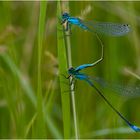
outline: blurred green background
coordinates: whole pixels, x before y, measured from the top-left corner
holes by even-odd
[[[61,92],[62,81],[58,78],[62,76],[58,69],[60,64],[58,57],[58,42],[60,42],[66,38],[61,37],[57,37],[57,32],[62,32],[62,30],[57,28],[57,24],[60,24],[59,17],[57,13],[57,1],[48,1],[41,4],[40,6],[40,2],[7,2],[1,1],[0,4],[0,138],[75,138],[75,130],[73,118],[72,104],[69,91]],[[105,56],[103,61],[95,67],[84,70],[87,74],[104,78],[107,81],[115,83],[120,83],[129,84],[132,86],[139,85],[140,61],[140,39],[139,41],[140,33],[140,2],[102,2],[98,1],[94,2],[90,1],[82,1],[78,2],[74,1],[68,2],[61,2],[62,12],[67,12],[68,8],[71,16],[80,17],[85,20],[91,20],[107,22],[126,23],[131,25],[132,31],[124,37],[112,37],[101,35],[99,35],[105,47]],[[88,84],[82,81],[76,81],[75,97],[77,121],[78,138],[140,138],[140,133],[135,133],[113,112]],[[96,36],[77,27],[73,27],[71,36],[69,37],[71,42],[71,53],[73,66],[75,67],[85,63],[91,63],[97,60],[101,54],[101,47],[96,37]],[[99,87],[114,106],[132,122],[136,125],[140,127],[140,118],[139,103],[140,98],[129,98],[115,94],[110,91],[106,91],[99,86]],[[40,8],[43,8],[43,4],[47,6],[45,14],[45,25],[43,29],[43,22],[42,24],[42,28],[44,33],[41,39],[42,44],[41,57],[41,63],[39,68],[38,66],[39,54],[39,36]],[[66,102],[61,102],[61,96],[65,96],[65,94],[70,101],[66,105],[68,109],[65,117],[70,119],[69,123],[63,116],[64,110],[61,108],[64,107]],[[41,82],[38,81],[38,69],[41,74]],[[67,82],[63,85],[69,87],[67,80],[64,77],[62,79]],[[66,136],[64,136],[64,130],[70,133]],[[41,91],[37,91],[40,83],[40,87]],[[67,75],[66,71],[63,74]]]

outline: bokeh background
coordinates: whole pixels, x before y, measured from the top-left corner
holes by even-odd
[[[40,2],[7,2],[1,1],[0,4],[0,138],[75,138],[75,130],[73,116],[72,100],[69,91],[61,92],[62,84],[63,81],[59,80],[59,76],[66,82],[64,86],[70,87],[66,79],[61,77],[59,70],[60,63],[58,57],[58,43],[66,37],[57,37],[57,32],[63,32],[62,29],[57,29],[57,24],[60,24],[60,17],[57,13],[57,1],[49,1],[42,3],[47,5],[46,10],[44,32],[42,40],[41,61],[40,69],[41,77],[41,92],[38,92],[38,46],[38,36],[40,8]],[[84,70],[84,72],[90,75],[100,77],[111,83],[116,83],[134,86],[138,86],[140,78],[140,23],[140,2],[124,2],[98,1],[94,2],[90,1],[73,1],[67,2],[61,1],[61,11],[66,13],[68,9],[71,16],[80,17],[84,20],[91,20],[107,22],[126,23],[131,25],[132,31],[125,36],[119,37],[113,37],[102,35],[100,37],[104,45],[104,61],[95,67]],[[83,81],[77,81],[75,85],[75,104],[77,120],[77,129],[79,138],[140,138],[140,133],[135,133],[125,124],[123,120],[116,115],[96,93],[88,84]],[[72,27],[72,34],[69,38],[71,46],[71,54],[73,66],[75,67],[85,63],[91,63],[97,60],[101,54],[101,47],[96,37],[96,36],[77,27]],[[98,86],[100,89],[110,101],[125,117],[136,125],[140,127],[140,113],[139,108],[140,104],[140,100],[139,96],[132,98],[115,94],[111,91],[107,91]],[[68,118],[71,117],[68,123],[63,117],[63,110],[62,106],[65,106],[65,102],[61,102],[61,96],[66,95],[70,100],[67,112]],[[64,136],[64,132],[67,129],[68,134]],[[63,74],[67,75],[67,70]]]

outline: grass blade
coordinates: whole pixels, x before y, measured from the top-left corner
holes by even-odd
[[[63,84],[65,83],[60,82],[61,94],[62,105],[63,121],[64,138],[70,138],[70,97],[68,93],[64,93],[64,92],[69,90],[67,85]],[[61,27],[60,23],[58,21],[57,28],[58,28],[57,31],[57,44],[58,54],[59,66],[59,70],[60,74],[64,74],[67,70],[67,64],[66,49],[64,41],[63,32],[59,30]],[[57,17],[60,17],[61,15],[60,5],[60,1],[58,1],[57,4]],[[64,79],[61,75],[60,77],[60,81],[64,81]]]
[[[38,68],[37,79],[37,97],[38,95],[37,102],[37,121],[35,134],[37,137],[35,138],[45,138],[46,134],[45,133],[45,123],[44,123],[45,121],[43,112],[43,108],[42,91],[41,74],[41,65],[42,51],[43,43],[43,39],[45,28],[46,11],[47,5],[47,1],[41,1],[40,4],[40,10],[39,21],[38,38],[38,66],[37,70]]]
[[[11,56],[10,58],[8,54],[4,53],[5,54],[1,54],[0,56],[3,60],[5,63],[9,68],[14,76],[17,77],[18,80],[22,88],[25,92],[24,92],[33,105],[36,110],[37,108],[37,100],[33,90],[31,86],[28,81],[24,78],[24,76],[20,71],[12,60]],[[47,123],[47,125],[54,138],[62,138],[61,134],[53,121],[49,115],[48,117],[47,111],[46,113],[45,111],[45,107],[43,105],[43,110],[45,113],[44,115],[45,117],[44,116],[45,120],[45,123]],[[37,116],[36,112],[34,116],[31,120],[28,125],[26,129],[25,138],[28,133],[30,129],[31,125],[33,125],[34,121],[35,122],[34,118],[35,120]]]

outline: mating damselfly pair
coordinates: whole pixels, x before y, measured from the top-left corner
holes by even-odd
[[[81,73],[80,71],[86,68],[95,66],[97,64],[103,60],[104,53],[103,51],[104,51],[102,42],[99,37],[98,34],[103,34],[111,36],[121,36],[125,35],[131,31],[130,25],[126,24],[113,23],[107,22],[100,22],[88,21],[84,21],[80,19],[75,17],[71,17],[68,13],[64,13],[62,16],[62,23],[64,26],[65,27],[65,31],[70,31],[71,33],[71,25],[75,25],[78,26],[84,30],[89,31],[95,33],[96,36],[100,43],[102,47],[102,53],[101,58],[95,62],[90,64],[84,64],[79,66],[75,68],[72,67],[68,69],[68,74],[69,74],[68,78],[71,77],[72,77],[75,79],[83,80],[87,82],[90,86],[94,88],[98,94],[102,97],[107,104],[112,108],[114,112],[122,118],[130,128],[132,128],[135,132],[139,132],[140,130],[140,128],[134,125],[123,116],[108,100],[98,88],[94,85],[93,80],[101,85],[102,85],[106,86],[105,82],[102,81],[102,82],[96,78],[95,79],[90,76],[86,75],[85,73]],[[135,92],[135,90],[132,91]]]

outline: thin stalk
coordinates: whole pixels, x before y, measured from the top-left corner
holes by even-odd
[[[77,125],[78,127],[77,123],[78,125],[77,120],[76,108],[75,101],[75,91],[73,90],[74,88],[74,84],[75,83],[71,82],[72,81],[72,77],[70,77],[70,84],[71,83],[72,83],[70,87],[71,91],[72,106],[73,115],[74,123],[75,138],[78,139],[79,138],[78,133],[78,128]],[[72,67],[72,58],[71,49],[70,36],[66,36],[66,42],[67,50],[67,54],[68,66],[69,68]],[[66,6],[67,11],[69,11],[68,3],[66,4],[67,8]]]
[[[138,79],[139,80],[140,80],[140,76],[139,75],[135,73],[131,70],[127,68],[125,68],[124,71],[129,74]]]
[[[70,87],[71,91],[72,106],[73,115],[75,132],[75,138],[78,139],[79,138],[78,134],[77,119],[76,109],[75,100],[75,91],[73,90],[74,88],[74,83],[73,81]],[[68,62],[68,66],[69,68],[72,67],[72,58],[71,55],[72,57],[71,52],[71,48],[70,37],[68,36],[66,36],[67,51]],[[72,77],[70,77],[70,84],[72,80]]]

